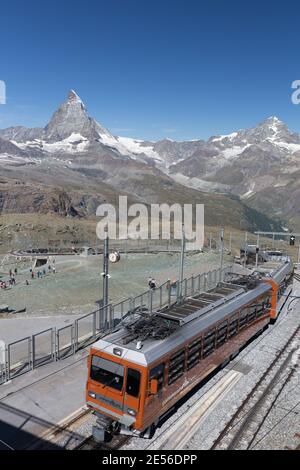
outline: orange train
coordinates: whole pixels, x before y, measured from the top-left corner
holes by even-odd
[[[180,303],[176,303],[151,315],[144,312],[139,315],[133,315],[133,320],[125,324],[117,331],[96,342],[91,348],[88,360],[88,378],[86,388],[86,401],[97,417],[97,423],[93,430],[94,438],[98,441],[105,441],[107,433],[113,434],[118,432],[148,438],[152,436],[158,423],[175,408],[177,402],[214,371],[225,365],[238,354],[241,349],[268,327],[270,323],[276,321],[279,303],[293,277],[293,263],[289,260],[279,263],[268,273],[233,280],[227,283],[221,283],[211,291],[186,298]]]

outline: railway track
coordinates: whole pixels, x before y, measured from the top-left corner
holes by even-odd
[[[295,372],[296,366],[293,361],[293,356],[300,343],[300,325],[288,340],[259,380],[246,397],[211,447],[211,449],[230,450],[234,450],[251,449],[255,443],[255,439],[285,386],[291,379]]]
[[[80,431],[80,427],[86,425],[90,420],[92,415],[90,409],[82,409],[81,411],[55,428],[41,435],[35,442],[27,448],[31,450],[41,450],[54,447],[55,446],[68,450],[117,450],[127,443],[132,436],[115,435],[110,442],[102,443],[97,443],[92,436],[84,437]]]
[[[131,438],[131,436],[119,435],[115,435],[111,441],[107,443],[97,443],[92,436],[91,436],[86,439],[76,447],[75,448],[74,450],[118,450],[122,448]]]
[[[88,421],[91,415],[91,410],[84,408],[76,413],[68,419],[65,420],[58,425],[49,430],[46,431],[39,436],[38,436],[36,440],[29,445],[26,449],[31,450],[41,450],[46,449],[53,446],[61,447],[67,449],[71,449],[83,440],[81,434],[76,431],[80,426]]]

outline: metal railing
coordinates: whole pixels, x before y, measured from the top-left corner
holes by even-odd
[[[209,272],[196,275],[182,281],[181,290],[178,280],[174,283],[167,281],[155,289],[149,290],[137,296],[126,299],[116,304],[104,306],[77,319],[68,325],[60,328],[53,327],[5,345],[5,363],[0,363],[0,384],[1,384],[32,370],[55,361],[61,360],[72,355],[91,344],[101,337],[115,330],[125,318],[137,311],[146,311],[152,313],[162,308],[183,300],[186,297],[212,289],[232,271],[232,265],[226,266],[221,270],[217,269]],[[181,298],[178,297],[181,291]]]

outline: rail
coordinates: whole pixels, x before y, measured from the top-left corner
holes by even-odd
[[[242,402],[212,445],[211,450],[220,449],[225,450],[230,450],[239,449],[248,450],[252,449],[256,438],[261,428],[275,403],[285,386],[292,378],[296,370],[292,360],[292,357],[296,350],[295,340],[300,338],[300,326],[298,326],[260,378]]]

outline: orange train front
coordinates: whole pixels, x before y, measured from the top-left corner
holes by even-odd
[[[288,259],[281,262],[265,265],[262,271],[223,283],[208,292],[196,294],[151,315],[146,313],[137,314],[117,331],[99,340],[92,346],[88,360],[88,379],[86,389],[86,397],[87,405],[92,408],[97,417],[97,424],[93,430],[94,438],[98,441],[104,440],[107,433],[120,433],[150,438],[160,420],[173,410],[178,401],[205,378],[218,368],[222,367],[238,354],[240,350],[277,319],[278,305],[293,277],[293,263]]]

